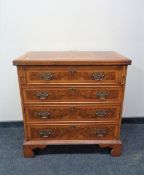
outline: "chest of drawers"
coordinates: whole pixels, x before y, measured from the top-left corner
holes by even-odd
[[[17,66],[23,114],[24,126],[24,132],[25,138],[23,146],[24,157],[30,157],[34,156],[34,149],[39,148],[44,148],[48,145],[75,144],[97,144],[101,147],[108,147],[112,156],[119,156],[121,153],[122,143],[120,139],[121,118],[127,68],[127,65],[131,64],[131,60],[126,58],[115,52],[105,51],[106,52],[86,51],[77,51],[70,52],[29,52],[13,61],[13,64]]]

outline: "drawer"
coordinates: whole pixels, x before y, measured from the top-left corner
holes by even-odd
[[[28,129],[29,139],[34,140],[91,140],[95,139],[96,140],[100,140],[117,139],[118,131],[118,126],[116,125],[96,124],[93,123],[89,124],[63,124],[59,125],[55,124],[43,125],[28,125]]]
[[[113,106],[107,105],[93,105],[95,104],[88,105],[84,105],[80,104],[82,105],[57,105],[37,106],[29,106],[25,107],[26,121],[29,122],[41,122],[60,121],[110,121],[108,122],[114,121],[118,121],[120,112],[120,106],[112,105]]]
[[[90,86],[92,87],[87,87],[81,86],[83,87],[77,86],[73,87],[60,87],[34,88],[25,88],[23,89],[24,101],[25,103],[38,102],[73,102],[89,102],[87,101],[94,102],[120,102],[122,95],[122,91],[121,87],[98,87]]]
[[[28,66],[26,67],[25,68],[25,75],[26,83],[29,84],[40,84],[67,83],[84,83],[89,84],[87,83],[102,84],[116,84],[120,83],[121,75],[121,66]]]

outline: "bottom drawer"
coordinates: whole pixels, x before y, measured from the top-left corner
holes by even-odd
[[[114,125],[100,124],[88,123],[90,124],[63,124],[57,125],[59,124],[38,125],[28,125],[28,129],[29,139],[32,140],[104,140],[117,139],[118,137],[118,125]]]

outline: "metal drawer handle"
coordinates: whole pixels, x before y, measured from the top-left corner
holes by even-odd
[[[101,137],[103,137],[107,135],[108,134],[108,130],[106,129],[97,129],[95,132],[96,136]]]
[[[110,94],[107,92],[97,92],[96,95],[97,98],[100,99],[106,99],[106,97]]]
[[[36,93],[36,95],[39,99],[44,100],[48,98],[49,94],[46,92],[40,92]]]
[[[97,110],[95,113],[97,117],[106,117],[107,115],[107,111],[105,110]]]
[[[91,79],[94,80],[103,80],[105,76],[105,73],[103,72],[93,72],[91,75]]]
[[[50,113],[47,111],[40,111],[36,113],[39,118],[44,119],[48,119],[50,117]]]
[[[40,137],[46,138],[52,135],[53,134],[52,130],[41,130],[39,133]]]
[[[52,80],[53,78],[53,74],[49,72],[44,72],[40,74],[40,77],[45,80]]]

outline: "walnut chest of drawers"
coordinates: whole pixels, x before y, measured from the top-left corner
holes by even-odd
[[[29,52],[13,61],[13,64],[17,66],[20,90],[23,113],[25,138],[23,146],[24,157],[30,157],[34,156],[34,149],[39,148],[44,148],[48,145],[73,144],[97,144],[102,148],[106,147],[110,148],[112,156],[119,156],[121,153],[122,143],[120,139],[121,118],[126,78],[127,67],[132,61],[115,52],[107,51],[102,52],[90,51],[69,51],[65,52]]]

